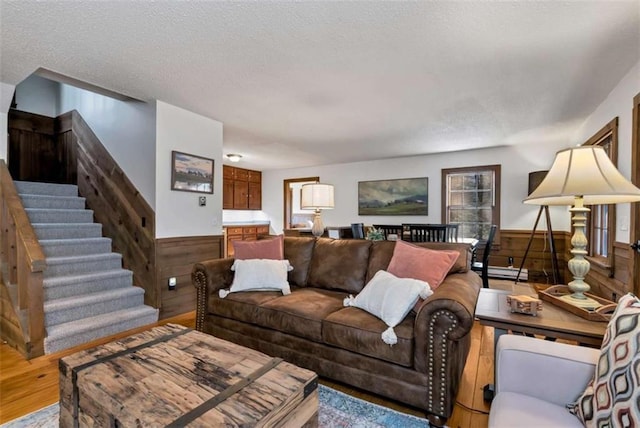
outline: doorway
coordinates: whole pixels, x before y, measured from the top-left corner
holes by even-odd
[[[296,220],[295,215],[293,215],[300,211],[299,202],[300,204],[299,191],[300,187],[304,184],[319,182],[319,177],[309,177],[286,179],[283,181],[284,219],[283,225],[285,230],[294,228],[299,225],[300,220]]]

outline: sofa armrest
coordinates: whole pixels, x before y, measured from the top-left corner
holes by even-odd
[[[414,366],[415,370],[426,375],[430,392],[426,403],[433,408],[425,409],[430,413],[448,417],[452,412],[460,381],[470,346],[470,332],[474,323],[475,308],[482,282],[479,276],[473,272],[449,274],[443,283],[435,290],[433,295],[426,299],[418,309],[415,321],[414,332],[415,347],[414,352]]]
[[[230,287],[233,281],[234,274],[231,270],[234,261],[231,257],[224,259],[214,259],[195,264],[192,271],[192,282],[196,289],[196,330],[203,331],[205,316],[207,312],[208,300],[211,295],[217,295],[219,289]]]
[[[510,335],[504,335],[499,338],[495,357],[496,370],[496,393],[509,391],[527,395],[559,405],[564,405],[575,401],[582,392],[593,375],[600,352],[596,349],[548,341],[524,336]]]

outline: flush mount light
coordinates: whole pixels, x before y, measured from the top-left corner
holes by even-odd
[[[240,154],[228,154],[226,155],[229,161],[234,162],[239,162],[242,157]]]

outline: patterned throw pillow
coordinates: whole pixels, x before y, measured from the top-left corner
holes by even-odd
[[[570,406],[570,411],[578,416],[587,427],[640,427],[640,300],[629,293],[621,298],[605,333],[599,359],[596,365],[594,377],[576,403]]]

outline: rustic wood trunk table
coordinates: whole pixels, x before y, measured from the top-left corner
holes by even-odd
[[[60,426],[160,427],[265,426],[317,426],[318,403],[317,378],[315,373],[261,353],[181,326],[169,324],[60,359]]]

